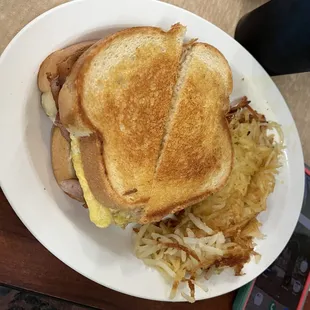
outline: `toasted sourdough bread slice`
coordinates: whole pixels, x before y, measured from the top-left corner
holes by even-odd
[[[51,140],[51,152],[52,166],[55,178],[58,184],[65,180],[76,178],[75,172],[71,162],[70,153],[70,144],[63,136],[60,129],[54,125],[52,129]]]
[[[172,104],[164,145],[157,164],[151,197],[146,207],[144,215],[141,220],[142,223],[158,221],[168,214],[176,212],[202,200],[219,189],[225,184],[232,169],[233,153],[231,136],[226,118],[229,107],[229,96],[232,91],[232,75],[231,70],[224,56],[215,47],[202,43],[195,43],[187,54],[181,68]]]
[[[76,136],[92,134],[90,138],[84,137],[80,139],[80,148],[85,174],[93,194],[100,203],[111,206],[110,202],[119,208],[135,208],[143,205],[149,201],[152,182],[159,153],[175,84],[177,77],[178,68],[182,53],[183,38],[185,33],[185,27],[178,24],[172,27],[170,31],[165,32],[158,28],[150,27],[140,27],[127,29],[119,32],[97,43],[80,57],[63,87],[60,93],[59,100],[60,117],[63,124]],[[96,140],[96,146],[84,146]],[[95,165],[98,169],[98,173],[86,173],[94,170]],[[90,153],[94,149],[94,154]]]

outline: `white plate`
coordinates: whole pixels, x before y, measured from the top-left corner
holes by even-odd
[[[254,107],[271,119],[282,124],[287,146],[285,160],[274,192],[268,200],[268,210],[259,216],[263,223],[262,229],[267,239],[258,242],[257,251],[263,255],[259,265],[252,262],[246,265],[244,277],[234,277],[230,270],[214,277],[208,283],[208,293],[197,290],[197,299],[208,298],[223,294],[238,288],[256,277],[275,260],[291,236],[300,212],[304,187],[303,158],[300,141],[295,124],[283,98],[270,78],[252,56],[230,37],[212,24],[193,14],[179,8],[158,1],[138,0],[133,1],[123,0],[106,1],[98,0],[72,1],[45,13],[26,26],[13,40],[2,55],[0,62],[0,96],[1,100],[0,127],[0,169],[1,185],[14,210],[33,235],[53,254],[73,269],[96,282],[115,290],[135,296],[157,300],[166,300],[170,289],[157,272],[144,266],[142,262],[134,257],[132,250],[130,228],[125,231],[114,227],[104,230],[98,229],[89,221],[87,211],[67,197],[58,187],[54,179],[50,162],[50,135],[51,123],[40,108],[40,95],[36,85],[36,77],[40,64],[49,53],[74,42],[92,38],[99,38],[126,27],[141,25],[158,26],[167,29],[176,22],[180,22],[188,27],[187,38],[196,38],[214,45],[226,56],[232,68],[234,76],[234,92],[232,98],[246,95],[252,100]]]

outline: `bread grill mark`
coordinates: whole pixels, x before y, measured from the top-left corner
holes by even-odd
[[[122,195],[124,196],[133,194],[137,192],[138,190],[135,188],[128,190]]]

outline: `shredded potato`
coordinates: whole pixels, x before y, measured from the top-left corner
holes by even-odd
[[[266,209],[266,199],[273,190],[275,185],[275,176],[280,165],[280,159],[283,148],[283,136],[280,126],[273,122],[267,122],[264,116],[258,113],[250,107],[248,99],[244,96],[237,105],[233,106],[227,117],[232,135],[234,154],[234,163],[232,172],[225,186],[219,191],[200,203],[180,212],[171,218],[165,219],[158,223],[139,226],[134,228],[136,234],[135,253],[147,265],[157,268],[172,285],[170,296],[171,300],[175,297],[181,283],[187,283],[189,289],[188,293],[181,289],[181,295],[189,302],[195,302],[195,286],[202,288],[207,291],[206,283],[197,282],[202,279],[208,280],[215,273],[219,273],[223,268],[230,267],[234,268],[236,275],[241,275],[244,264],[248,262],[253,254],[257,263],[261,256],[254,251],[255,244],[252,238],[264,238],[259,229],[261,225],[256,218],[258,214]],[[278,143],[274,138],[276,133],[279,141]]]

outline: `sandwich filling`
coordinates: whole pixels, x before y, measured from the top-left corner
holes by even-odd
[[[113,223],[119,226],[124,227],[135,219],[127,212],[122,210],[116,210],[106,207],[97,200],[94,196],[90,188],[84,173],[83,163],[81,157],[80,147],[78,138],[71,134],[70,136],[71,140],[71,156],[73,165],[81,187],[83,191],[85,201],[87,206],[89,210],[89,215],[90,219],[96,226],[101,228],[105,228],[109,226]]]

